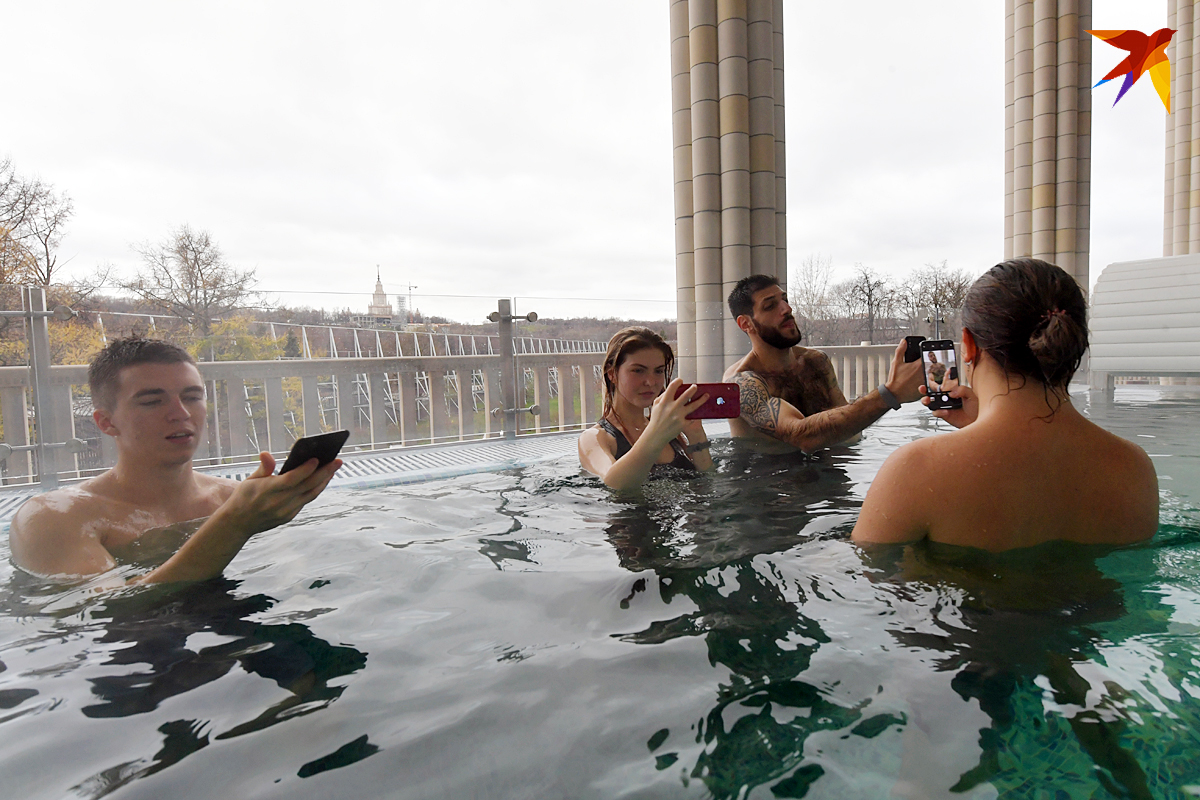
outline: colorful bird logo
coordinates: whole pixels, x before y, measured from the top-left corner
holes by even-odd
[[[1114,106],[1143,74],[1149,72],[1153,83],[1169,115],[1170,112],[1170,66],[1165,50],[1176,30],[1163,28],[1149,36],[1136,30],[1091,30],[1087,32],[1116,47],[1128,51],[1129,55],[1123,60],[1098,83],[1096,87],[1124,74],[1125,80],[1114,102]]]

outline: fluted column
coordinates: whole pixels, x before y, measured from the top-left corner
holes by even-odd
[[[751,263],[750,218],[750,157],[747,23],[747,0],[718,0],[718,81],[720,101],[720,121],[722,281],[722,298],[726,298],[739,280],[749,276]],[[750,343],[724,305],[722,309],[724,357],[722,368],[748,352]]]
[[[774,132],[775,148],[776,198],[776,276],[786,289],[787,281],[786,162],[784,57],[784,38],[783,29],[784,9],[783,0],[773,0],[773,45],[774,67],[773,93],[775,104],[775,128]]]
[[[1013,258],[1014,208],[1014,132],[1015,118],[1014,111],[1015,51],[1014,34],[1015,0],[1005,0],[1005,26],[1006,48],[1005,75],[1005,175],[1004,256],[1005,260]]]
[[[724,368],[721,224],[720,115],[717,36],[717,0],[689,0],[689,34],[691,93],[693,198],[697,358],[697,380],[706,382],[719,380]]]
[[[1081,286],[1090,286],[1090,209],[1092,74],[1092,59],[1093,37],[1085,32],[1092,27],[1092,0],[1077,0],[1078,23],[1076,35],[1078,40],[1078,112],[1076,126],[1076,164],[1077,174],[1075,204],[1076,208],[1076,227],[1075,274],[1084,276]]]
[[[1188,253],[1200,253],[1200,114],[1191,111],[1189,190]],[[1191,58],[1191,84],[1193,98],[1200,89],[1200,36],[1196,35],[1200,28],[1200,3],[1193,2],[1191,31],[1192,35]]]
[[[1079,29],[1078,0],[1059,0],[1057,25],[1057,52],[1055,128],[1056,140],[1054,242],[1055,255],[1052,261],[1071,274],[1075,274],[1077,243],[1078,126],[1079,106]]]
[[[1090,26],[1091,0],[1006,0],[1005,258],[1031,256],[1056,263],[1087,287],[1088,283],[1090,164],[1090,35],[1084,32]]]
[[[776,274],[776,209],[774,63],[774,0],[749,0],[747,7],[748,68],[750,144],[750,206],[751,272],[757,274]]]
[[[1014,110],[1013,187],[1013,219],[1012,250],[1014,258],[1032,255],[1032,200],[1034,59],[1033,54],[1034,10],[1032,0],[1017,0],[1014,10]]]
[[[1193,18],[1194,8],[1193,0],[1177,0],[1176,8],[1177,20],[1177,31],[1172,42],[1175,52],[1170,58],[1172,65],[1172,84],[1171,91],[1174,140],[1173,156],[1175,165],[1173,186],[1174,202],[1172,221],[1173,254],[1178,255],[1189,253],[1191,150],[1192,80]]]
[[[679,375],[686,381],[696,381],[696,316],[692,159],[691,97],[688,0],[671,0],[670,11],[672,80],[671,86],[676,256],[677,309],[677,360]]]
[[[1163,239],[1163,256],[1174,256],[1174,222],[1175,194],[1174,189],[1175,167],[1175,115],[1167,114],[1165,124],[1164,214]],[[1177,33],[1167,47],[1166,52],[1170,65],[1171,89],[1174,95],[1177,73],[1176,55],[1178,48],[1179,37]],[[1168,15],[1167,28],[1178,30],[1177,7],[1177,0],[1168,0]]]
[[[783,137],[782,8],[781,0],[670,0],[677,290],[680,375],[688,380],[718,381],[726,365],[747,352],[750,344],[728,313],[724,300],[737,281],[755,271],[786,279],[784,141]]]
[[[1031,206],[1032,240],[1031,245],[1033,257],[1053,262],[1055,257],[1056,189],[1056,134],[1058,25],[1057,12],[1057,0],[1034,0],[1033,151]]]

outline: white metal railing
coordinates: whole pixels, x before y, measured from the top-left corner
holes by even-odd
[[[499,353],[499,336],[483,334],[463,334],[428,331],[402,331],[392,328],[366,328],[337,325],[315,325],[289,322],[251,321],[253,325],[265,328],[273,339],[281,339],[280,330],[293,329],[297,331],[302,358],[344,358],[418,356],[489,355]],[[605,353],[608,342],[540,337],[513,336],[514,352],[521,354],[582,353]],[[178,318],[159,315],[107,311],[94,313],[103,341],[107,344],[107,330],[104,324],[104,317],[124,317],[146,320],[150,331],[157,331],[156,321],[179,322]]]
[[[210,395],[207,437],[196,454],[198,465],[247,461],[263,449],[282,455],[297,437],[338,428],[350,429],[349,448],[370,449],[580,429],[598,418],[602,394],[599,371],[604,355],[585,342],[572,349],[564,340],[529,340],[530,344],[507,358],[500,354],[499,337],[433,333],[433,346],[422,346],[418,355],[339,354],[335,357],[236,362],[202,362],[197,365]],[[0,367],[0,416],[6,453],[3,482],[54,485],[60,475],[73,478],[93,474],[116,463],[112,440],[94,429],[85,365],[51,366],[43,291],[27,288],[26,312],[8,312],[26,317],[31,366]],[[509,389],[502,387],[502,372],[510,374]]]

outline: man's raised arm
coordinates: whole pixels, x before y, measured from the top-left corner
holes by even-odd
[[[741,416],[747,423],[760,432],[798,448],[807,453],[846,441],[882,416],[890,407],[875,390],[852,403],[806,416],[788,402],[771,395],[766,381],[755,372],[740,372],[735,378],[741,390]]]

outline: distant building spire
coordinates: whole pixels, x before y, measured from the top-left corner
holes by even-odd
[[[382,285],[379,265],[377,265],[377,280],[371,303],[368,309],[368,316],[376,318],[380,322],[390,322],[393,315],[393,310]]]

